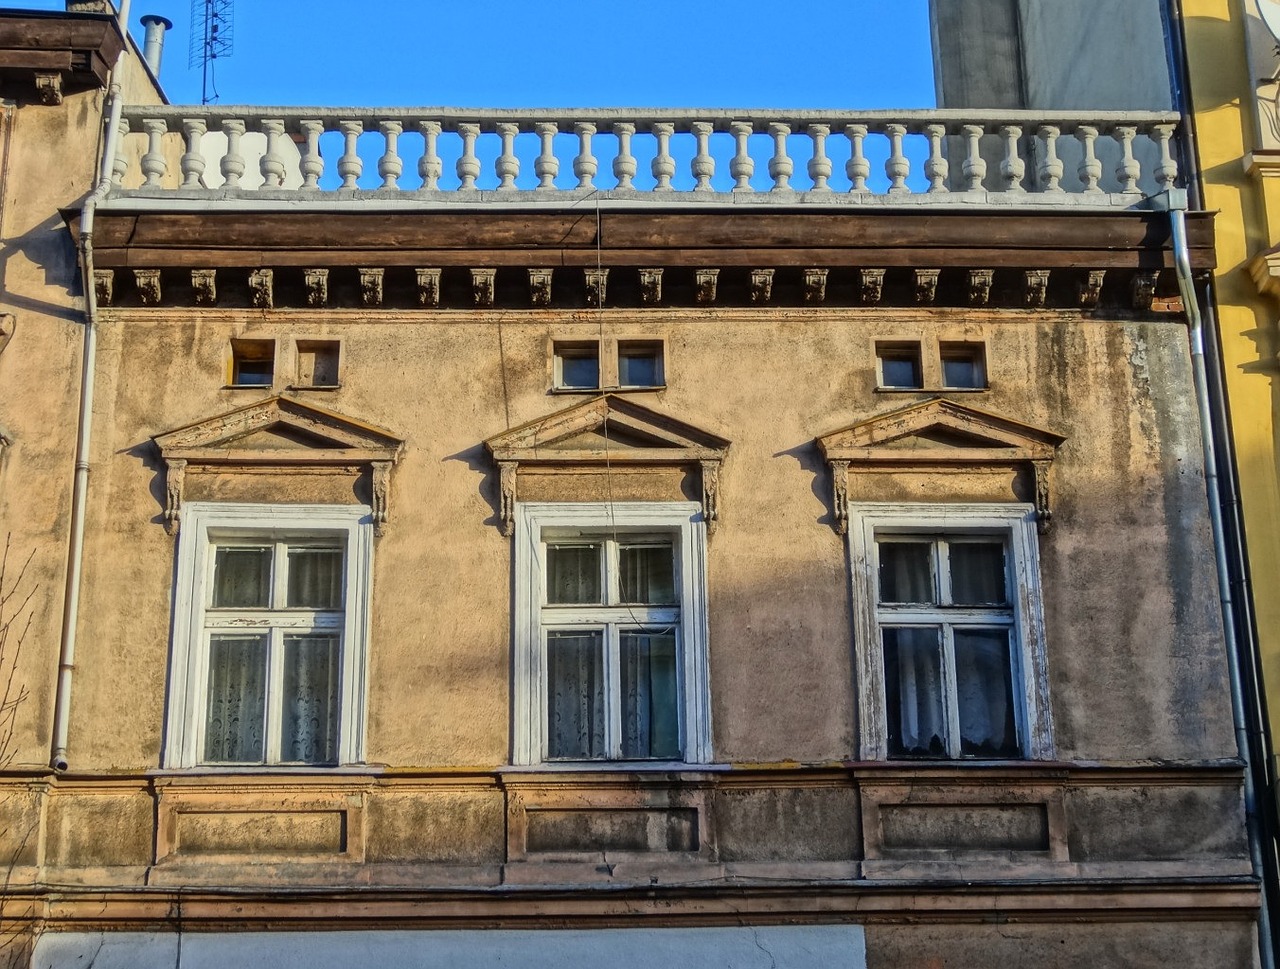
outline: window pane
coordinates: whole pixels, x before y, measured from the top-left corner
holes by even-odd
[[[974,389],[986,387],[987,383],[986,377],[983,373],[982,358],[982,347],[942,347],[942,386],[960,389]]]
[[[287,603],[289,607],[333,610],[343,608],[343,551],[339,548],[290,547],[288,551],[288,584]]]
[[[1017,757],[1020,753],[1015,723],[1008,631],[1004,629],[958,629],[954,630],[954,641],[961,749],[963,755],[985,757]]]
[[[933,544],[929,542],[911,542],[885,541],[877,543],[879,553],[880,601],[886,603],[936,603],[936,593],[932,570]]]
[[[623,603],[670,604],[677,602],[674,584],[673,548],[669,543],[619,545],[620,592]]]
[[[260,608],[270,606],[271,569],[272,551],[270,547],[245,548],[224,546],[216,548],[213,596],[212,603],[213,608]]]
[[[1004,545],[1000,542],[951,542],[948,549],[949,553],[952,594],[952,603],[962,605],[1005,605],[1007,600]]]
[[[607,756],[605,745],[604,681],[603,670],[603,634],[599,630],[587,632],[549,632],[547,647],[547,704],[548,716],[547,745],[549,759],[602,759]]]
[[[229,763],[262,763],[265,759],[264,732],[267,656],[267,637],[262,635],[214,635],[210,641],[208,695],[204,756],[206,762]]]
[[[883,628],[884,660],[888,749],[890,756],[946,756],[946,732],[940,652],[940,629],[936,627],[914,628]]]
[[[662,381],[657,351],[653,350],[620,351],[618,362],[620,385],[626,387],[652,387],[661,385]]]
[[[284,640],[284,671],[283,724],[281,746],[281,761],[312,763],[337,763],[337,751],[340,668],[339,640],[336,634],[287,635]]]
[[[601,573],[601,563],[602,546],[598,544],[583,545],[547,545],[547,603],[552,604],[602,604]]]
[[[594,389],[600,387],[598,354],[593,351],[567,351],[560,355],[561,386],[571,388],[585,388]]]
[[[621,632],[622,756],[628,758],[680,759],[676,653],[676,638],[673,630],[662,632]]]

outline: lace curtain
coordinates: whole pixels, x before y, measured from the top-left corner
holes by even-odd
[[[1003,629],[955,629],[953,633],[960,728],[961,753],[972,756],[1016,756],[1018,746],[1012,692],[1012,678],[1009,654],[1009,633]]]
[[[218,763],[262,763],[265,758],[264,720],[266,692],[268,640],[266,635],[213,635],[210,643],[208,701],[204,761]]]
[[[547,662],[548,716],[548,756],[553,759],[598,759],[606,757],[603,660],[603,634],[599,631],[585,632],[548,632]]]
[[[659,632],[622,632],[621,638],[622,756],[629,759],[680,759],[676,662],[676,639],[673,631]]]
[[[943,690],[939,627],[899,628],[890,627],[883,630],[886,709],[890,754],[943,756],[947,754],[945,713],[942,700]]]

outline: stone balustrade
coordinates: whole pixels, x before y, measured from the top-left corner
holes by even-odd
[[[149,106],[124,109],[109,205],[127,203],[144,207],[209,200],[312,202],[378,198],[394,204],[497,202],[538,204],[572,202],[592,196],[629,204],[968,204],[1128,206],[1177,183],[1179,114],[1166,112],[1063,113],[939,110],[893,112],[580,110],[556,111]]]

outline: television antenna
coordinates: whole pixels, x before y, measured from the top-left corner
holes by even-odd
[[[191,27],[189,53],[189,68],[200,66],[202,73],[202,105],[218,99],[214,63],[218,58],[230,55],[233,51],[233,16],[234,0],[191,0]]]

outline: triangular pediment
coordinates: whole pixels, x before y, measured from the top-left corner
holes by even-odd
[[[608,395],[563,410],[504,432],[486,441],[487,447],[498,461],[592,463],[615,459],[661,463],[714,460],[722,458],[730,443],[727,439],[619,396]]]
[[[865,420],[819,438],[817,443],[828,460],[904,462],[916,461],[969,463],[1049,460],[1065,438],[1053,432],[946,399],[936,398]]]
[[[259,462],[270,463],[275,460],[299,460],[364,462],[396,460],[403,442],[383,429],[291,398],[271,397],[239,409],[214,416],[156,436],[154,440],[166,460]]]

